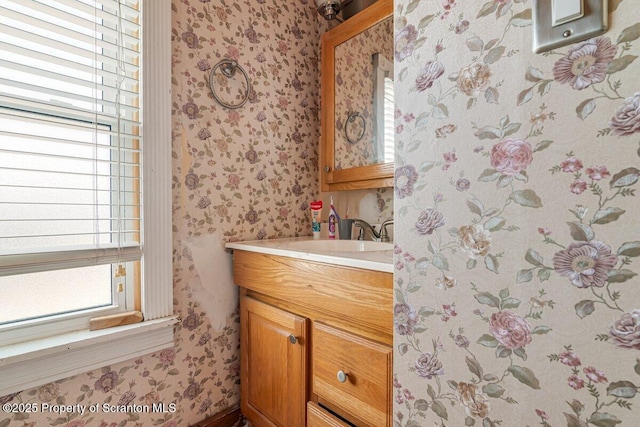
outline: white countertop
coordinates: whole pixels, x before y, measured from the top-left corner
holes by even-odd
[[[292,242],[300,242],[305,241],[318,240],[309,236],[304,237],[277,239],[259,240],[239,242],[231,242],[226,244],[227,249],[241,250],[294,258],[357,268],[393,273],[393,250],[375,251],[346,251],[342,252],[334,251],[305,250],[301,249],[299,244],[295,245],[291,245]]]

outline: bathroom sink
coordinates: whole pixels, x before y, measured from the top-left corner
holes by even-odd
[[[393,249],[393,244],[388,242],[365,241],[353,240],[308,240],[304,241],[289,242],[288,247],[293,250],[307,251],[312,252],[360,252],[385,251]]]
[[[394,256],[393,243],[368,241],[330,239],[326,238],[314,239],[309,236],[278,239],[268,239],[240,242],[228,242],[225,247],[233,251],[237,250],[261,253],[270,256],[282,256],[297,259],[349,267],[374,270],[384,272],[393,273],[394,266],[393,261]]]

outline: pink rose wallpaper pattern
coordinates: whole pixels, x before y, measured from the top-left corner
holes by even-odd
[[[636,396],[640,382],[640,293],[637,274],[640,251],[637,191],[640,174],[640,88],[638,84],[640,21],[634,0],[609,0],[610,28],[604,35],[541,55],[531,53],[531,0],[444,1],[395,0],[394,28],[396,104],[394,375],[394,423],[400,427],[442,426],[605,427],[637,425]],[[296,235],[308,231],[305,202],[317,195],[318,64],[319,22],[311,2],[175,0],[173,4],[174,246],[175,312],[180,315],[174,348],[3,397],[0,402],[177,402],[175,414],[110,414],[58,417],[45,414],[0,415],[0,427],[58,425],[63,427],[156,425],[165,427],[189,425],[238,402],[238,313],[223,316],[223,327],[212,327],[212,316],[195,296],[201,280],[189,242],[196,237],[221,235],[220,241]],[[246,66],[255,89],[243,110],[227,111],[216,105],[208,93],[207,70],[225,56]]]
[[[166,413],[0,414],[0,427],[58,426],[63,427],[109,427],[142,426],[180,427],[194,424],[239,403],[239,314],[236,309],[237,293],[231,274],[231,255],[223,251],[225,241],[311,235],[308,201],[322,197],[328,205],[328,194],[319,195],[318,168],[320,72],[319,67],[320,32],[326,31],[327,23],[317,14],[315,4],[307,1],[281,2],[273,0],[172,0],[173,247],[174,313],[180,317],[174,333],[176,347],[2,397],[0,403],[101,404],[175,404],[175,411]],[[236,110],[227,110],[214,101],[209,89],[209,72],[223,58],[235,59],[247,72],[253,89],[245,106]],[[339,194],[336,198],[343,210],[349,205],[353,214],[378,223],[392,215],[393,197],[389,189],[375,189]],[[239,88],[237,80],[216,76],[217,92],[223,100],[236,104]],[[366,212],[358,204],[361,199],[373,200]]]
[[[175,404],[175,411],[164,413],[63,413],[0,414],[0,427],[50,426],[73,427],[105,427],[144,426],[181,427],[194,424],[239,402],[239,315],[232,307],[227,311],[208,305],[202,295],[210,292],[218,297],[237,291],[231,281],[223,283],[224,275],[230,275],[231,257],[222,250],[225,241],[310,234],[307,203],[318,195],[317,166],[319,130],[319,30],[321,25],[314,5],[305,1],[279,2],[273,0],[241,1],[213,0],[174,0],[172,5],[173,197],[173,238],[174,310],[180,320],[175,329],[175,347],[152,354],[0,398],[0,403],[101,404]],[[239,61],[248,73],[254,90],[245,106],[236,110],[227,110],[216,103],[209,91],[208,80],[210,69],[223,57]],[[197,255],[198,242],[210,242],[205,262],[214,266],[213,280],[206,276]],[[234,82],[221,80],[222,97],[233,100],[236,95]]]
[[[479,2],[398,0],[395,4],[395,68],[396,106],[394,422],[397,427],[442,426],[605,427],[638,425],[637,395],[640,385],[640,290],[639,283],[640,231],[637,192],[640,175],[639,125],[640,18],[634,1],[610,0],[610,29],[603,35],[540,55],[531,53],[532,0],[492,0]]]

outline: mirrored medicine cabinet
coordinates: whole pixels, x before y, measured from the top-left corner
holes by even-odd
[[[393,0],[379,0],[322,35],[322,113],[320,167],[321,191],[333,191],[388,187],[393,186],[394,105],[393,78]]]

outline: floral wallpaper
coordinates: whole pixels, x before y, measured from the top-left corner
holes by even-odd
[[[637,77],[640,70],[640,18],[634,0],[609,0],[610,28],[604,35],[538,55],[532,53],[531,0],[493,0],[476,2],[396,0],[395,55],[396,97],[396,149],[395,206],[396,211],[394,422],[396,426],[531,426],[605,427],[638,425],[637,394],[640,383],[640,226],[636,193],[640,176],[640,88]]]
[[[174,0],[172,25],[173,67],[173,172],[174,308],[180,320],[175,329],[175,347],[133,360],[93,371],[0,398],[0,403],[97,404],[107,403],[114,405],[165,403],[167,413],[81,413],[74,411],[62,413],[0,414],[0,427],[15,427],[52,425],[64,427],[185,426],[193,424],[239,402],[239,317],[237,311],[237,290],[231,278],[231,256],[224,252],[224,242],[231,240],[245,240],[311,234],[307,203],[318,195],[317,166],[319,131],[319,33],[320,23],[313,2],[262,0],[231,1],[227,0]],[[241,109],[227,110],[214,101],[208,86],[209,71],[222,58],[233,58],[246,70],[253,88],[248,102]],[[237,95],[236,82],[217,79],[222,95],[232,102]]]
[[[374,66],[372,56],[377,52],[389,61],[393,61],[393,21],[388,19],[337,46],[335,52],[335,147],[336,169],[340,169],[368,165],[383,162],[384,153],[377,153],[374,136]]]

